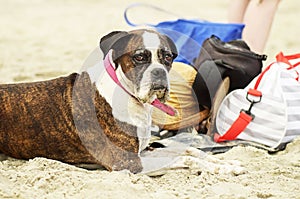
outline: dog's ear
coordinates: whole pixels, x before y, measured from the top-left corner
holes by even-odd
[[[164,35],[167,41],[169,46],[170,46],[173,56],[173,60],[178,56],[178,52],[177,48],[175,44],[171,38],[165,35]]]
[[[128,35],[128,32],[124,31],[114,31],[102,37],[99,44],[100,48],[102,51],[104,55],[104,57],[106,56],[110,49],[113,49],[113,47],[117,41],[124,37]]]

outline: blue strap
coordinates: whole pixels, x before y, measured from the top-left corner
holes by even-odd
[[[163,13],[168,14],[177,18],[181,18],[179,16],[173,13],[163,9],[150,4],[144,3],[135,3],[130,5],[125,9],[124,14],[124,18],[127,24],[131,26],[140,26],[144,25],[151,26],[155,26],[155,25],[147,23],[138,24],[131,22],[128,18],[127,14],[130,8],[131,9],[135,7],[144,7],[153,9]]]

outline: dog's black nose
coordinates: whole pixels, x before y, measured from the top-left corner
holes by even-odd
[[[166,76],[166,71],[165,70],[160,68],[155,68],[157,69],[153,69],[151,72],[151,74],[152,78],[157,79],[165,78]]]

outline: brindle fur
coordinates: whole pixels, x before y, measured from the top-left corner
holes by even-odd
[[[54,159],[73,164],[84,164],[88,163],[101,165],[110,170],[117,170],[128,169],[132,172],[136,173],[141,171],[142,167],[140,159],[138,155],[139,146],[136,131],[136,127],[116,120],[112,115],[112,109],[105,99],[99,95],[95,85],[91,83],[88,74],[84,72],[80,75],[74,73],[69,76],[57,78],[52,80],[30,83],[8,84],[0,85],[0,152],[12,157],[22,159],[30,159],[39,156]]]

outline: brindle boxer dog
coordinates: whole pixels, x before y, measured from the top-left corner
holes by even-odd
[[[134,173],[141,172],[144,168],[139,154],[147,145],[150,138],[151,112],[153,105],[164,108],[169,108],[162,104],[169,96],[169,84],[168,73],[177,54],[176,46],[168,37],[151,30],[135,30],[129,32],[119,31],[113,32],[103,37],[100,42],[100,47],[105,57],[104,62],[98,67],[105,67],[101,74],[96,74],[92,71],[102,71],[96,69],[72,74],[68,76],[46,81],[37,82],[0,85],[0,152],[12,157],[22,159],[30,159],[36,157],[44,157],[72,164],[95,164],[103,166],[110,171],[127,169]]]

